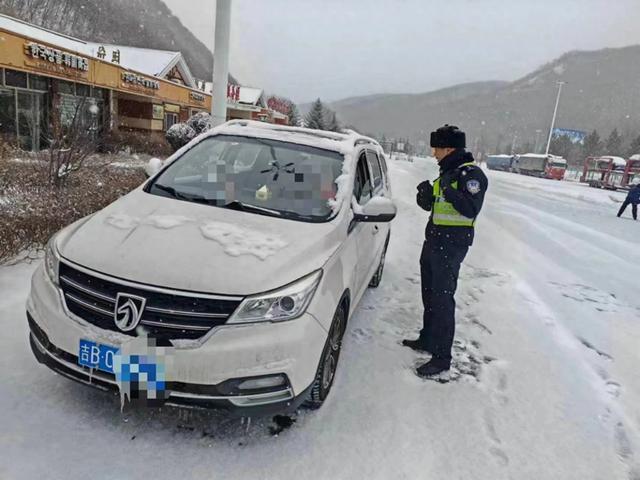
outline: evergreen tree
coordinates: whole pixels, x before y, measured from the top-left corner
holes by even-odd
[[[564,135],[559,136],[555,135],[552,139],[550,147],[549,153],[555,155],[560,156],[566,159],[569,159],[574,148],[574,146],[568,136]]]
[[[289,110],[288,115],[289,120],[288,121],[290,126],[300,126],[301,120],[299,112],[297,107],[295,103],[291,102]]]
[[[606,152],[608,155],[619,156],[623,154],[622,148],[623,142],[623,138],[619,134],[616,127],[609,136],[606,142]]]
[[[329,109],[326,109],[325,116],[325,130],[336,132],[339,132],[341,128],[339,123],[335,112]]]
[[[592,156],[598,156],[602,154],[603,145],[597,130],[593,130],[592,132],[585,137],[583,147],[583,153],[585,157]]]
[[[640,135],[638,135],[631,143],[627,151],[627,156],[630,157],[634,155],[640,154]]]
[[[310,111],[308,113],[305,118],[305,125],[307,128],[325,130],[325,119],[324,117],[325,109],[319,97],[313,104]]]

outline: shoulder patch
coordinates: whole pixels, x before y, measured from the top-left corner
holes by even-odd
[[[466,182],[466,190],[473,195],[474,195],[480,192],[481,188],[480,181],[475,179],[471,179]]]

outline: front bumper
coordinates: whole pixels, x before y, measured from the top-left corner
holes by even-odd
[[[172,348],[172,364],[167,383],[168,398],[163,403],[184,406],[227,409],[244,417],[293,410],[305,399],[313,383],[327,334],[313,316],[306,314],[296,320],[281,323],[226,326],[220,327],[201,344],[190,343]],[[99,329],[67,311],[60,290],[51,283],[41,265],[33,275],[31,292],[27,304],[27,314],[30,326],[30,343],[37,360],[66,377],[105,390],[118,391],[115,376],[78,365],[77,355],[80,338],[116,346],[131,340],[129,336]],[[254,377],[281,374],[287,378],[286,384],[276,391],[262,392],[243,395],[222,393],[220,386],[231,379]]]

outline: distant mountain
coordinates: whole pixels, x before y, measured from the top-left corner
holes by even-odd
[[[614,127],[628,138],[640,134],[640,46],[628,47],[587,52],[577,51],[568,53],[514,82],[485,82],[466,84],[422,94],[388,94],[349,98],[328,104],[343,123],[353,125],[360,131],[375,134],[384,134],[388,137],[408,137],[414,141],[425,140],[428,132],[445,123],[456,124],[467,131],[469,147],[482,151],[495,152],[511,145],[515,137],[516,149],[528,143],[533,146],[538,135],[539,144],[545,143],[557,93],[557,81],[566,81],[559,108],[556,126],[587,131],[597,129],[602,136],[607,136]]]
[[[161,0],[0,0],[0,12],[49,29],[83,39],[99,42],[176,51],[181,51],[195,76],[201,79],[210,79],[212,75],[213,56],[210,50],[187,29]]]

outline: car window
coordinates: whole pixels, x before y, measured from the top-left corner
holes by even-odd
[[[334,213],[330,206],[330,201],[335,198],[337,191],[336,179],[342,172],[343,156],[337,152],[275,140],[222,135],[217,135],[204,140],[193,147],[172,163],[147,188],[148,193],[220,207],[244,209],[256,213],[258,208],[263,212],[277,213],[287,218],[305,221],[326,221]]]
[[[376,191],[381,188],[383,184],[381,168],[379,162],[378,157],[376,153],[371,151],[367,151],[366,155],[369,163],[371,167],[371,171],[373,176],[373,190]]]
[[[378,155],[379,160],[382,168],[383,174],[383,176],[386,180],[387,174],[387,167],[386,160],[384,155]]]
[[[359,158],[356,173],[354,188],[354,195],[359,204],[365,204],[372,196],[372,188],[367,160],[364,151]]]

